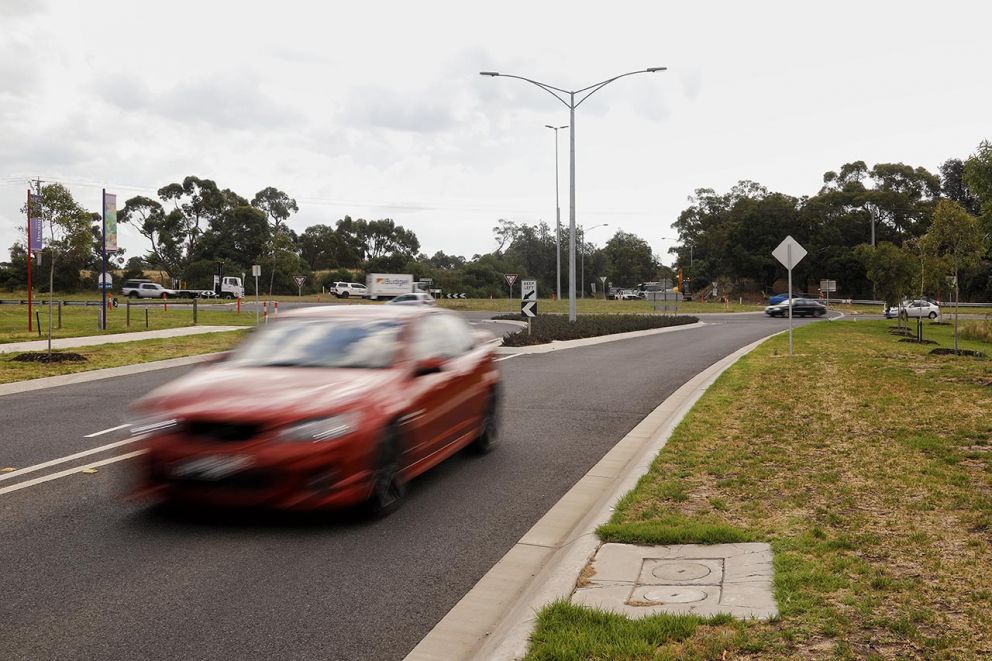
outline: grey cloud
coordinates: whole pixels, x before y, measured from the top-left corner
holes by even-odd
[[[99,84],[97,88],[103,100],[125,111],[142,111],[182,123],[209,125],[218,128],[249,129],[276,129],[299,125],[302,116],[291,107],[277,102],[265,95],[258,81],[243,77],[221,76],[181,82],[167,90],[159,92],[153,91],[140,79],[131,76],[107,80]]]
[[[363,86],[354,91],[342,117],[347,123],[414,133],[434,133],[446,130],[454,126],[457,122],[450,99],[438,94],[427,92],[420,99],[401,92],[373,86]]]
[[[2,0],[0,3],[0,18],[9,19],[24,18],[43,13],[47,10],[47,3],[40,0]]]

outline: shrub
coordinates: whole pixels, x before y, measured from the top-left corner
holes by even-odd
[[[961,338],[988,343],[992,343],[992,319],[986,318],[985,320],[979,321],[972,321],[966,322],[960,326],[959,333]]]
[[[627,332],[653,329],[694,323],[698,321],[697,317],[687,316],[636,315],[617,315],[611,314],[579,316],[575,322],[569,322],[566,315],[545,314],[531,319],[531,334],[524,330],[506,335],[503,340],[503,346],[523,346],[546,343],[556,340],[571,340]],[[522,320],[521,315],[497,315],[495,319]]]

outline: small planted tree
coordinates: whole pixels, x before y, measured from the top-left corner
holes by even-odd
[[[876,290],[885,302],[886,306],[897,306],[911,289],[916,270],[915,259],[903,250],[888,242],[881,242],[874,248],[867,244],[863,244],[857,248],[857,253],[865,267],[867,275],[875,286]],[[900,313],[900,327],[902,327],[902,317]]]
[[[958,318],[959,276],[977,267],[985,250],[982,234],[977,220],[956,202],[944,199],[939,202],[934,212],[933,221],[923,240],[927,252],[944,257],[953,282],[955,293],[954,334],[954,351],[958,352]]]

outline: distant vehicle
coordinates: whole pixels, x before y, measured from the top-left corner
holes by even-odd
[[[777,305],[788,300],[790,294],[786,293],[782,293],[769,297],[768,301],[769,305]],[[815,298],[817,297],[806,294],[797,293],[793,295],[797,298]]]
[[[328,292],[339,298],[345,298],[354,297],[363,298],[368,296],[368,291],[365,285],[359,283],[345,282],[334,282]]]
[[[813,299],[805,298],[794,298],[792,305],[792,313],[793,317],[813,316],[817,317],[821,317],[826,314],[827,310],[826,306]],[[787,317],[789,313],[789,301],[787,299],[777,304],[769,306],[765,308],[765,313],[772,317],[778,316]]]
[[[923,318],[936,319],[942,314],[938,304],[928,300],[920,299],[911,301],[903,301],[899,306],[887,307],[884,312],[885,317],[889,319],[897,317],[902,313],[911,318]]]
[[[279,510],[318,510],[364,505],[371,514],[387,514],[400,504],[407,482],[466,447],[483,454],[498,442],[502,379],[494,360],[494,336],[471,328],[457,315],[437,309],[399,306],[333,306],[289,311],[251,335],[222,360],[185,375],[141,398],[134,407],[147,418],[132,428],[145,455],[135,465],[139,475],[134,497],[193,507],[257,507]]]
[[[386,274],[372,273],[367,276],[366,284],[369,298],[376,301],[379,297],[392,299],[397,296],[414,292],[414,280],[412,275],[408,274]]]
[[[639,300],[643,297],[642,293],[635,290],[616,290],[612,297],[615,300]]]
[[[122,294],[130,298],[165,298],[168,296],[177,297],[176,290],[164,288],[159,284],[144,280],[130,280],[125,282],[122,288]]]
[[[226,299],[239,299],[244,297],[244,288],[240,277],[232,276],[223,276],[213,275],[213,290],[218,297]]]
[[[430,294],[420,292],[405,294],[398,296],[387,302],[387,305],[403,305],[426,306],[432,306],[436,305],[436,301]]]

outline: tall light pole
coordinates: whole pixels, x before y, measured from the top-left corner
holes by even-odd
[[[575,111],[578,106],[601,88],[621,78],[637,74],[664,71],[668,67],[653,67],[645,69],[621,74],[578,90],[569,91],[521,76],[489,71],[479,72],[484,76],[495,77],[499,76],[518,79],[535,85],[549,93],[569,108],[570,112],[570,228],[569,253],[570,257],[569,268],[569,321],[576,321],[575,270],[576,244],[575,198]]]
[[[557,300],[561,300],[561,256],[560,235],[561,231],[560,216],[559,194],[558,149],[558,130],[569,128],[567,125],[561,126],[544,125],[548,128],[554,130],[555,134],[555,158],[556,200],[556,266],[557,270],[556,291]]]
[[[584,239],[584,231],[581,231],[581,225],[580,228],[580,233],[581,237],[580,244],[581,263],[580,267],[581,275],[581,288],[582,294],[581,298],[584,298],[584,248],[585,244]],[[591,231],[596,228],[609,226],[607,222],[602,224],[593,226],[585,231]]]

